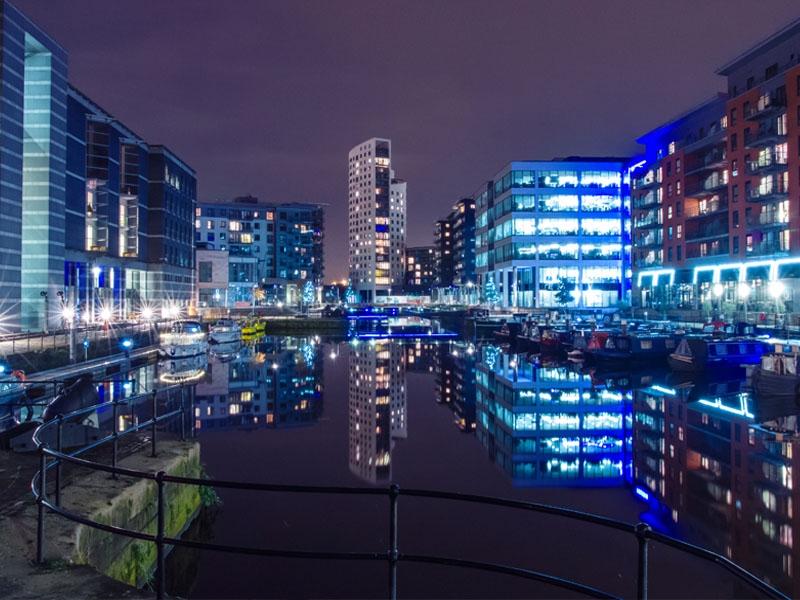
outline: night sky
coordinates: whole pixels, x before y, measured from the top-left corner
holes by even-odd
[[[268,202],[326,202],[326,280],[347,276],[347,151],[362,140],[375,136],[392,138],[395,174],[408,181],[408,245],[432,244],[433,220],[445,215],[454,201],[473,192],[507,161],[574,155],[629,155],[637,152],[635,138],[724,88],[713,70],[800,15],[797,0],[628,2],[584,1],[495,2],[468,0],[417,2],[185,1],[11,0],[69,51],[70,82],[149,142],[166,144],[198,171],[198,200],[209,201],[251,193]]]

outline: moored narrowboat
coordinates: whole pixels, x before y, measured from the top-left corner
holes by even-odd
[[[603,348],[593,351],[592,355],[598,362],[607,363],[621,362],[634,363],[640,363],[650,361],[662,361],[677,348],[680,336],[668,334],[644,334],[640,335],[622,334],[609,335]]]
[[[753,387],[758,396],[781,397],[791,398],[796,401],[800,398],[800,371],[798,367],[798,359],[800,355],[800,341],[775,344],[774,351],[762,355],[760,364],[754,368],[751,376]]]
[[[675,352],[669,355],[668,360],[670,366],[673,370],[694,372],[707,371],[713,375],[715,370],[724,370],[737,369],[746,364],[755,364],[759,363],[763,354],[768,353],[771,349],[770,345],[762,341],[750,339],[711,339],[704,337],[686,337],[681,342]]]

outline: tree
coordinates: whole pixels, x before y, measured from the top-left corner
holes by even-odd
[[[561,276],[559,279],[555,295],[556,302],[564,308],[574,300],[572,293],[576,285],[566,277]]]
[[[349,282],[348,281],[348,286],[345,295],[345,300],[347,304],[352,304],[356,302],[356,295]]]
[[[500,295],[493,277],[489,277],[489,278],[485,286],[485,297],[487,302],[491,304],[495,304],[500,301]]]
[[[307,304],[311,304],[314,300],[315,296],[315,288],[311,280],[307,280],[305,284],[302,296],[303,301]]]

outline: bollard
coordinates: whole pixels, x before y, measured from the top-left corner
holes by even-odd
[[[180,387],[180,440],[185,442],[185,411],[184,388],[184,384],[185,383],[181,382]]]
[[[389,514],[389,548],[388,552],[389,564],[389,595],[392,600],[395,600],[397,596],[397,563],[399,554],[398,551],[398,506],[399,488],[398,484],[392,484],[389,488],[390,509]]]
[[[37,541],[37,549],[36,562],[40,565],[44,563],[44,546],[45,542],[44,538],[45,528],[45,506],[44,506],[46,491],[46,457],[44,444],[40,444],[39,449],[40,453],[39,488],[39,496],[37,500],[38,506]]]
[[[157,457],[156,449],[157,437],[157,391],[153,389],[152,394],[152,416],[151,439],[151,457]]]
[[[647,537],[652,528],[645,523],[638,523],[635,528],[635,532],[638,542],[638,566],[637,589],[637,600],[647,600],[648,592],[648,556]]]
[[[55,505],[60,508],[61,505],[61,487],[62,465],[61,459],[59,458],[56,463],[55,484]],[[62,451],[62,439],[63,419],[63,415],[59,414],[57,417],[57,430],[56,449],[60,454]]]
[[[165,520],[164,483],[163,479],[165,474],[162,470],[156,474],[156,480],[158,488],[157,505],[157,533],[156,537],[157,557],[156,568],[157,590],[157,599],[162,600],[165,596],[166,579],[165,566],[164,538],[165,536]]]
[[[118,415],[119,400],[115,400],[113,403],[113,429],[112,452],[112,466],[116,468],[118,464],[118,438],[119,434]],[[118,477],[117,473],[112,473],[111,478],[117,479]]]

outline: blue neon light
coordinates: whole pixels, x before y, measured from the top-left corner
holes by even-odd
[[[362,333],[357,335],[358,338],[389,338],[402,337],[425,338],[448,337],[457,337],[458,333],[446,332],[444,333],[370,333]]]
[[[129,349],[133,346],[133,340],[129,338],[126,338],[122,340],[121,344],[124,348]]]
[[[641,498],[642,499],[649,502],[650,498],[650,496],[648,492],[642,488],[638,486],[637,485],[634,489],[635,494]]]
[[[675,396],[677,395],[677,392],[673,389],[666,388],[656,385],[654,385],[650,387],[652,390],[660,392],[668,395]]]

